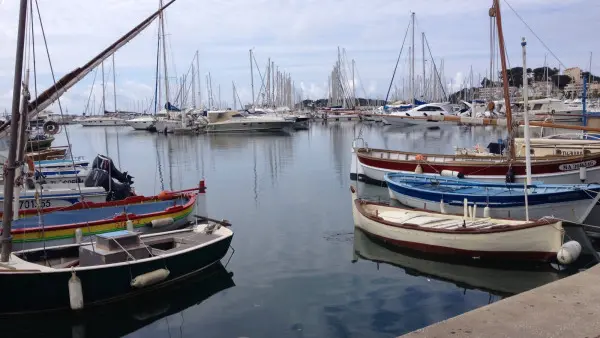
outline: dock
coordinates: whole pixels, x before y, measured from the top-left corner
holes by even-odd
[[[600,336],[600,264],[587,270],[517,295],[499,301],[401,336],[407,338],[430,337],[484,337],[488,338],[501,337],[582,337],[596,338]]]

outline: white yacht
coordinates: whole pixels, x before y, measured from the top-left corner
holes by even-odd
[[[274,116],[253,116],[250,114],[245,114],[235,111],[207,111],[207,118],[208,122],[206,125],[205,130],[210,133],[223,132],[254,132],[277,131],[282,131],[293,128],[296,119],[286,119],[282,117]]]
[[[110,116],[94,116],[79,120],[79,123],[83,126],[87,127],[94,126],[127,126],[126,120],[121,118]]]
[[[384,123],[389,125],[402,126],[423,124],[432,123],[423,118],[428,116],[445,115],[454,115],[452,107],[449,103],[430,103],[428,104],[421,105],[406,111],[393,112],[382,117]]]
[[[156,120],[153,116],[145,115],[141,116],[131,119],[125,121],[127,124],[135,130],[150,130],[153,128],[155,128],[155,124]]]

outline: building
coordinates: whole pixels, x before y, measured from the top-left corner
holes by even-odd
[[[498,100],[504,98],[503,87],[499,86],[500,87],[494,87],[478,88],[479,95],[479,99],[487,101],[492,100]],[[515,97],[519,91],[518,87],[514,87],[510,86],[509,89],[509,93],[510,97]]]
[[[563,74],[568,76],[571,77],[572,81],[571,83],[576,85],[581,84],[582,84],[582,72],[581,68],[577,67],[571,67],[573,68],[569,68],[565,69]]]

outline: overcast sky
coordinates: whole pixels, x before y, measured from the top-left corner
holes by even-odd
[[[187,70],[196,50],[200,53],[200,68],[202,79],[211,71],[215,96],[220,83],[222,100],[232,104],[232,80],[236,83],[240,97],[245,104],[250,101],[250,75],[248,51],[252,47],[262,72],[269,56],[283,70],[289,73],[306,98],[323,98],[327,91],[327,77],[337,58],[337,46],[346,49],[348,59],[355,59],[357,71],[357,96],[385,97],[395,62],[412,11],[416,12],[417,56],[417,74],[421,74],[420,53],[420,32],[425,32],[436,62],[444,58],[446,82],[461,83],[472,65],[476,81],[489,67],[489,23],[488,10],[491,0],[267,0],[177,0],[166,12],[168,42],[168,66],[174,88],[175,78]],[[38,0],[52,61],[57,78],[80,66],[156,10],[159,0]],[[508,1],[566,67],[579,66],[587,70],[591,51],[594,56],[592,71],[600,74],[600,45],[596,34],[600,29],[600,0],[509,0]],[[128,109],[153,96],[156,58],[156,22],[143,33],[120,50],[115,57],[118,108]],[[18,0],[0,0],[0,112],[10,108],[18,10]],[[548,52],[506,4],[502,1],[505,38],[511,66],[521,65],[520,40],[524,35],[528,40],[528,66],[541,66]],[[88,99],[94,72],[63,96],[63,104],[71,113],[80,114]],[[36,21],[36,50],[38,66],[37,80],[40,91],[49,87],[51,80],[39,27]],[[105,65],[107,77],[107,110],[113,107],[111,60]],[[399,67],[399,87],[408,73],[405,60]],[[101,88],[96,84],[94,90],[97,106],[101,97]],[[548,65],[558,67],[560,63],[548,54]],[[255,69],[255,84],[260,81]]]

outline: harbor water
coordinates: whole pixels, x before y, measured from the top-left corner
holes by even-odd
[[[479,144],[484,146],[505,136],[501,129],[477,127],[415,128],[398,129],[356,122],[316,122],[307,130],[281,134],[171,135],[134,131],[127,127],[92,127],[70,126],[58,134],[54,146],[66,145],[68,135],[74,155],[92,159],[98,154],[108,154],[119,168],[134,176],[136,193],[145,195],[197,186],[201,178],[206,180],[208,217],[229,220],[235,233],[231,249],[222,264],[174,289],[163,290],[141,300],[106,306],[86,315],[69,313],[44,316],[33,323],[23,319],[2,320],[4,337],[276,337],[393,337],[463,313],[511,295],[558,279],[562,276],[550,270],[535,272],[462,265],[396,251],[355,232],[352,219],[349,188],[352,140],[359,135],[372,147],[439,153],[454,153],[454,146],[469,147]],[[385,200],[389,199],[387,189],[359,184],[360,195]]]

